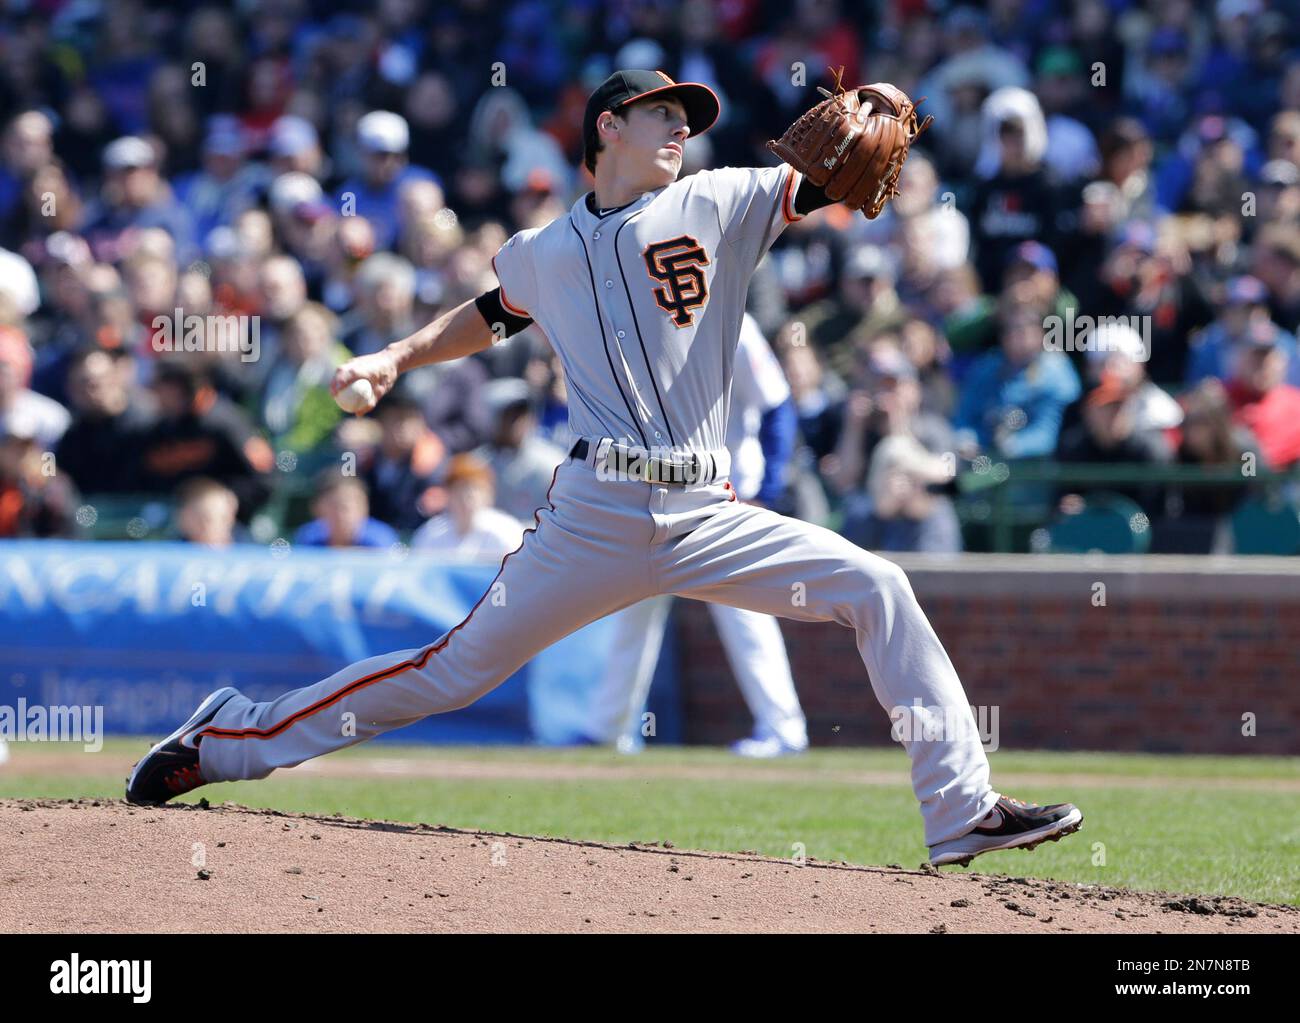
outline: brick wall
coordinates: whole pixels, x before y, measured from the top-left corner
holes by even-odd
[[[1300,755],[1300,559],[974,555],[940,559],[898,555],[918,597],[963,680],[970,703],[998,707],[1000,748]],[[890,745],[888,717],[874,697],[851,630],[829,623],[781,622],[813,745]],[[678,601],[674,611],[688,742],[719,744],[747,735],[751,725],[710,618],[696,602]],[[1255,737],[1243,736],[1243,713],[1255,714]],[[1095,584],[1105,583],[1105,606],[1093,606]]]

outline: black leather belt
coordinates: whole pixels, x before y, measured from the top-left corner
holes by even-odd
[[[716,473],[716,466],[712,457],[705,458],[693,453],[674,459],[658,457],[645,450],[614,444],[608,449],[605,460],[605,468],[610,471],[623,474],[628,478],[654,483],[684,485],[695,483],[711,484]],[[585,462],[592,448],[587,439],[578,439],[569,453],[573,457]]]

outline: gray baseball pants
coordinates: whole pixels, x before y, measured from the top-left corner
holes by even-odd
[[[833,621],[853,629],[876,699],[889,713],[970,720],[970,727],[925,734],[921,720],[897,732],[911,760],[911,781],[924,820],[925,842],[931,846],[963,834],[988,813],[998,797],[990,786],[989,767],[961,682],[899,567],[856,546],[832,531],[737,501],[729,483],[670,485],[602,478],[593,466],[595,446],[585,462],[571,458],[557,468],[545,507],[519,549],[506,558],[494,583],[466,619],[429,645],[366,658],[316,683],[259,704],[240,695],[228,700],[199,735],[200,770],[207,782],[254,779],[440,713],[464,708],[495,687],[547,646],[593,621],[653,595],[669,593],[804,621]]]

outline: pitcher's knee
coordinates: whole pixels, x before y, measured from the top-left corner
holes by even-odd
[[[428,713],[447,713],[464,709],[476,702],[503,683],[515,673],[521,665],[502,665],[496,666],[461,667],[457,671],[445,673],[433,679],[432,694],[435,708]]]
[[[504,676],[499,679],[486,682],[479,682],[458,686],[441,701],[435,713],[447,713],[464,709],[476,702],[502,682],[509,676]]]
[[[891,614],[902,606],[915,603],[915,597],[905,571],[899,565],[863,550],[862,556],[855,560],[855,568],[861,573],[862,582],[860,606],[872,618],[883,612]]]
[[[888,596],[911,595],[911,586],[905,571],[897,564],[884,558],[864,551],[865,557],[861,563],[862,570],[869,580],[873,588]]]

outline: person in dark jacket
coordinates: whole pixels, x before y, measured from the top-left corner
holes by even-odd
[[[87,347],[74,354],[69,365],[68,388],[74,419],[56,449],[56,464],[70,476],[83,494],[126,494],[139,489],[139,444],[154,421],[148,403],[130,392],[125,379],[131,358],[119,350],[111,352],[95,347]]]
[[[269,496],[274,457],[269,444],[256,432],[244,414],[215,390],[206,370],[185,356],[159,361],[153,385],[159,417],[141,440],[139,489],[143,492],[171,494],[179,484],[196,476],[205,476],[227,485],[240,499],[240,520],[245,522]]]
[[[434,514],[444,509],[445,494],[439,485],[447,467],[447,448],[438,435],[431,430],[416,398],[404,389],[399,388],[385,396],[374,413],[382,430],[379,444],[359,474],[370,493],[370,515],[400,531],[415,530]]]

